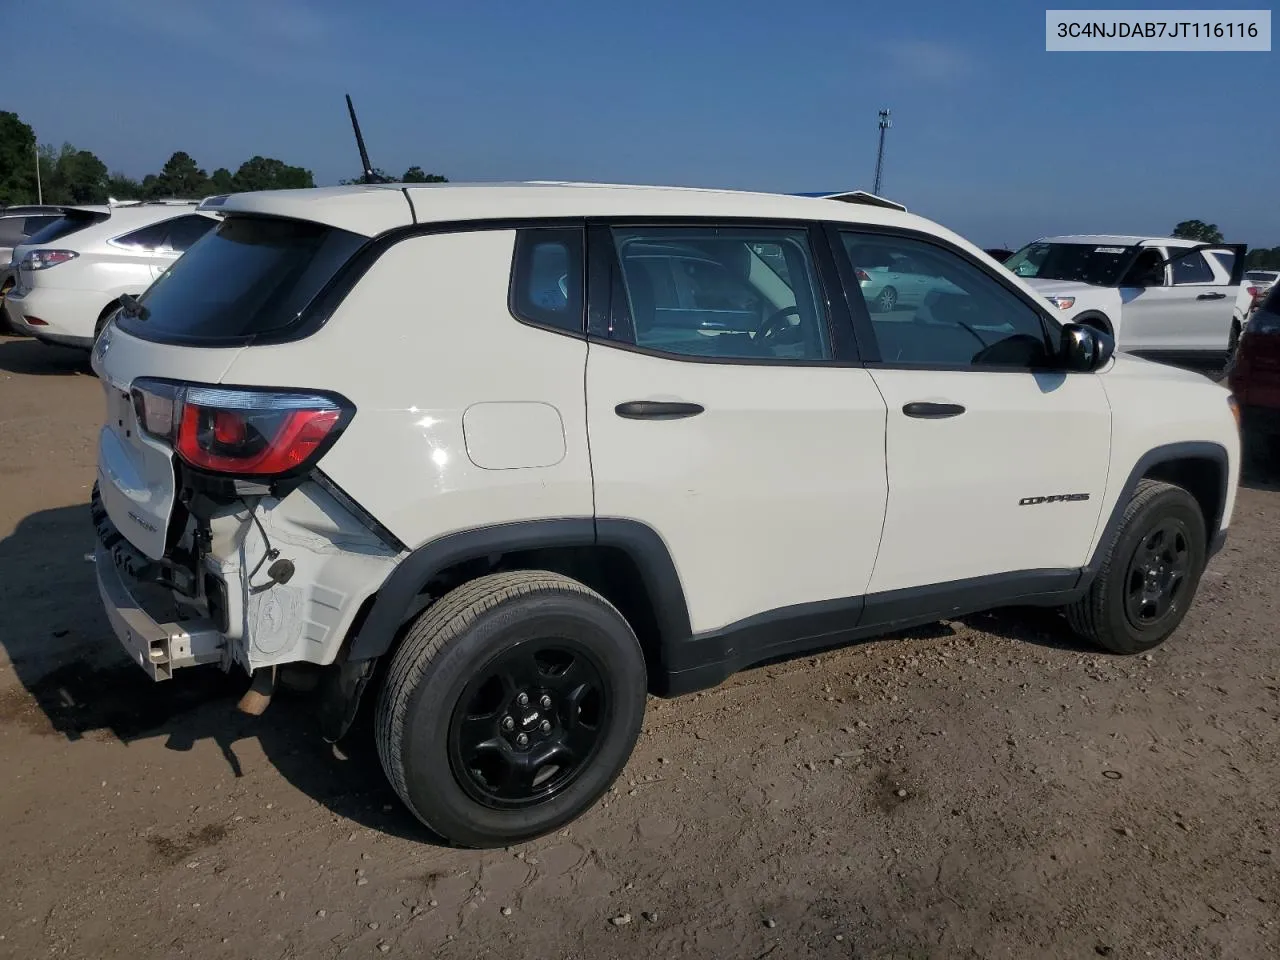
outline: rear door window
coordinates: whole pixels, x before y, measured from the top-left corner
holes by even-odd
[[[121,315],[117,323],[125,331],[155,341],[197,343],[241,343],[263,334],[279,334],[300,321],[304,310],[367,239],[362,236],[319,224],[282,218],[231,217],[179,259],[140,297],[144,316]]]
[[[1173,285],[1198,284],[1211,284],[1215,282],[1215,277],[1211,267],[1205,260],[1203,254],[1198,251],[1188,255],[1179,257],[1172,261]],[[1170,256],[1178,256],[1178,250],[1170,250]]]

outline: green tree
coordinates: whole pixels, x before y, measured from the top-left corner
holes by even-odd
[[[71,148],[65,145],[59,157],[57,168],[57,177],[65,194],[71,202],[78,204],[101,203],[107,199],[109,175],[106,165],[90,151]]]
[[[233,178],[234,187],[237,192],[268,190],[308,188],[315,186],[312,171],[299,167],[287,165],[277,159],[254,156],[240,166]]]
[[[49,145],[41,145],[39,149],[42,193],[45,203],[72,204],[103,203],[107,198],[109,177],[106,165],[90,151],[79,149],[65,142],[59,150]]]
[[[149,185],[148,199],[171,198],[191,199],[198,198],[208,193],[208,176],[190,155],[181,150],[171,155],[159,174]]]
[[[107,191],[108,197],[118,200],[133,200],[140,199],[144,196],[140,182],[118,171],[109,176],[107,182]]]
[[[236,191],[233,174],[227,168],[216,168],[209,179],[209,192],[213,194],[228,194]]]
[[[446,177],[437,174],[424,172],[420,166],[415,165],[408,168],[401,179],[401,182],[408,183],[439,183],[448,182]]]
[[[410,183],[429,183],[448,182],[446,177],[432,173],[426,173],[420,166],[414,165],[407,169],[401,178],[397,179],[389,175],[381,168],[372,169],[374,183],[391,183],[395,182]],[[354,185],[364,183],[364,177],[361,175],[356,177],[339,181],[339,185]]]
[[[1197,219],[1181,221],[1174,227],[1173,236],[1179,238],[1191,240],[1203,243],[1221,243],[1224,239],[1216,224],[1209,224]]]
[[[34,152],[36,141],[33,129],[12,112],[0,111],[0,205],[35,202],[37,198]]]

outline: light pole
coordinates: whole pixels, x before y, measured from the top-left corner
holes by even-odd
[[[38,196],[37,201],[38,205],[43,205],[42,194],[42,189],[40,169],[40,162],[38,147],[38,141],[33,144],[33,151],[35,155],[35,164]]]
[[[879,141],[873,190],[874,194],[879,195],[881,190],[886,130],[891,126],[890,113],[889,109],[880,109],[879,114]]]

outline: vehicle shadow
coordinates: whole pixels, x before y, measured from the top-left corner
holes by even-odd
[[[0,336],[0,370],[15,374],[65,376],[92,375],[89,352],[45,344],[32,338]]]
[[[1006,639],[1061,651],[1098,653],[1098,649],[1072,632],[1062,614],[1056,608],[1036,607],[1007,607],[966,616],[959,620],[971,628]]]
[[[234,776],[245,775],[236,745],[255,740],[270,763],[297,789],[340,816],[384,833],[423,842],[438,842],[401,804],[382,774],[372,731],[373,697],[368,699],[348,736],[335,747],[321,739],[313,701],[302,695],[279,691],[264,717],[249,717],[236,710],[236,703],[248,680],[239,670],[226,675],[216,665],[182,670],[169,681],[154,683],[122,652],[101,607],[91,555],[94,538],[87,504],[41,511],[22,520],[11,535],[0,540],[0,609],[5,610],[5,629],[0,632],[0,645],[20,683],[0,690],[0,726],[22,728],[37,735],[56,736],[72,743],[108,736],[125,743],[162,737],[168,750],[188,751],[203,740],[215,743]]]

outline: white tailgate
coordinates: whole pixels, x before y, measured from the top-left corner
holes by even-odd
[[[92,364],[105,389],[105,420],[99,435],[98,466],[99,495],[110,519],[122,535],[147,556],[158,559],[164,555],[167,529],[175,500],[176,486],[172,447],[139,432],[129,388],[138,377],[147,376],[216,384],[239,349],[218,350],[164,345],[129,336],[111,325],[104,331],[94,348]]]
[[[106,419],[99,435],[98,468],[99,494],[109,517],[118,530],[136,547],[151,558],[159,559],[164,555],[167,529],[175,497],[175,475],[171,451],[168,447],[140,434],[136,426],[136,417],[129,394],[116,385],[105,381]]]

